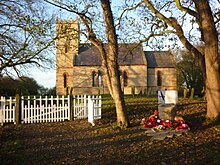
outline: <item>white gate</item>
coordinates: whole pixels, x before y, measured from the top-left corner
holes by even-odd
[[[22,123],[30,123],[49,122],[55,122],[59,121],[70,120],[70,96],[66,97],[62,96],[62,97],[57,96],[57,97],[50,96],[52,97],[48,98],[49,97],[42,98],[41,95],[38,99],[35,95],[32,99],[30,96],[26,97],[21,96],[21,117]]]
[[[88,122],[90,122],[93,126],[94,124],[94,120],[102,118],[101,117],[101,96],[96,96],[98,97],[92,96],[93,97],[89,96],[88,97]]]
[[[88,118],[88,120],[93,121],[96,119],[100,119],[101,117],[101,96],[89,96],[85,95],[83,96],[74,96],[73,99],[74,113],[74,117],[75,119],[79,119]],[[93,120],[91,119],[92,117],[93,119]]]
[[[79,96],[74,96],[72,101],[70,96],[66,97],[63,96],[61,97],[58,96],[56,97],[51,96],[50,98],[46,97],[35,97],[37,96],[32,97],[28,96],[29,97],[21,97],[21,123],[28,123],[49,122],[54,122],[68,120],[72,120],[70,115],[71,111],[71,102],[73,105],[73,117],[76,119],[80,119],[87,118],[92,119],[93,123],[95,119],[101,118],[101,96],[89,96],[83,95]],[[7,123],[11,122],[15,123],[15,98],[10,97],[8,100],[4,97],[0,97],[0,124]],[[89,104],[89,101],[92,101],[92,103]],[[93,116],[90,115],[93,114]]]
[[[73,96],[73,102],[74,114],[74,118],[77,119],[83,119],[88,117],[88,107],[87,96],[85,95],[76,95],[78,96]]]

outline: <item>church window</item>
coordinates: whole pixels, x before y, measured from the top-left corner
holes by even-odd
[[[96,76],[96,72],[94,70],[92,73],[92,85],[94,88],[97,84]]]
[[[161,71],[157,71],[157,86],[162,86],[162,75]]]
[[[98,87],[101,87],[102,85],[102,76],[100,71],[98,71]]]
[[[66,54],[69,50],[70,45],[70,41],[69,36],[67,36],[66,41],[64,46],[65,48],[65,52]]]
[[[67,86],[67,75],[68,74],[64,73],[63,78],[63,83],[65,89]]]
[[[127,76],[127,72],[126,71],[120,72],[122,71],[119,71],[120,77],[120,82],[122,87],[126,87],[128,84],[127,83],[128,77]]]
[[[94,70],[92,73],[92,86],[95,87],[101,87],[102,85],[102,76],[101,71],[95,72]]]
[[[128,84],[127,81],[128,80],[127,73],[125,70],[123,73],[123,83],[125,88]]]
[[[68,51],[68,46],[69,45],[65,44],[65,53],[69,52]]]

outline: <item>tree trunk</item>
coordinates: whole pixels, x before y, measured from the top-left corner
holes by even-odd
[[[195,4],[197,11],[195,12],[192,10],[185,10],[182,6],[180,8],[189,14],[195,17],[199,17],[199,22],[201,33],[201,37],[203,41],[204,39],[205,45],[205,59],[203,56],[186,38],[184,35],[182,27],[178,23],[176,19],[172,17],[167,18],[156,9],[149,0],[144,0],[149,9],[159,18],[165,22],[176,30],[176,34],[185,47],[194,55],[200,59],[200,66],[204,75],[206,76],[206,87],[207,109],[207,118],[217,118],[220,113],[220,58],[218,52],[218,35],[216,30],[212,13],[208,0],[192,0]],[[178,5],[180,1],[177,0],[176,2]]]
[[[117,60],[118,56],[118,46],[116,32],[115,30],[113,17],[111,9],[109,0],[101,0],[101,1],[103,12],[106,28],[106,32],[108,44],[107,57],[106,55],[108,69],[106,70],[107,74],[107,83],[114,101],[116,107],[117,119],[117,123],[121,126],[123,126],[128,127],[130,123],[127,114],[124,98],[123,93],[121,89],[121,86],[119,77],[119,68]]]
[[[213,119],[213,118],[217,118],[220,114],[220,64],[218,50],[218,37],[211,11],[209,4],[207,0],[202,1],[200,0],[194,0],[197,9],[199,14],[199,19],[201,23],[202,29],[204,35],[205,49],[205,53],[206,73],[206,88],[207,108],[207,117]]]

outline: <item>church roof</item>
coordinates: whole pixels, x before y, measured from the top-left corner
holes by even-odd
[[[120,44],[118,45],[119,49],[119,53],[118,58],[119,65],[145,65],[146,63],[144,58],[143,49],[141,45],[140,46],[136,46],[136,44]],[[101,60],[99,54],[99,50],[93,45],[88,44],[84,44],[80,46],[79,49],[78,55],[75,56],[75,61],[74,65],[79,66],[90,66],[101,65]]]
[[[145,51],[145,54],[147,62],[147,67],[150,68],[171,68],[175,67],[174,64],[173,59],[172,61],[171,55],[169,51]]]
[[[81,66],[90,66],[101,65],[101,60],[99,55],[99,51],[94,45],[86,44],[82,44],[84,45],[80,45],[78,52],[78,55],[75,56],[75,61],[74,65]]]
[[[136,44],[120,44],[118,45],[119,49],[119,53],[118,58],[119,65],[147,65],[148,68],[171,68],[175,67],[169,51],[143,51],[143,47],[141,45],[137,46]],[[88,44],[81,44],[79,48],[78,55],[75,56],[74,65],[77,66],[101,66],[101,59],[99,51],[94,45]]]

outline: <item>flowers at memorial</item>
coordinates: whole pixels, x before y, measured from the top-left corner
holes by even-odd
[[[154,112],[154,114],[147,118],[143,118],[141,121],[142,126],[145,128],[153,128],[155,130],[163,130],[172,129],[177,131],[180,130],[188,129],[189,130],[190,128],[188,124],[183,120],[184,119],[180,117],[173,119],[175,120],[160,119],[159,117],[159,113],[156,109]]]

